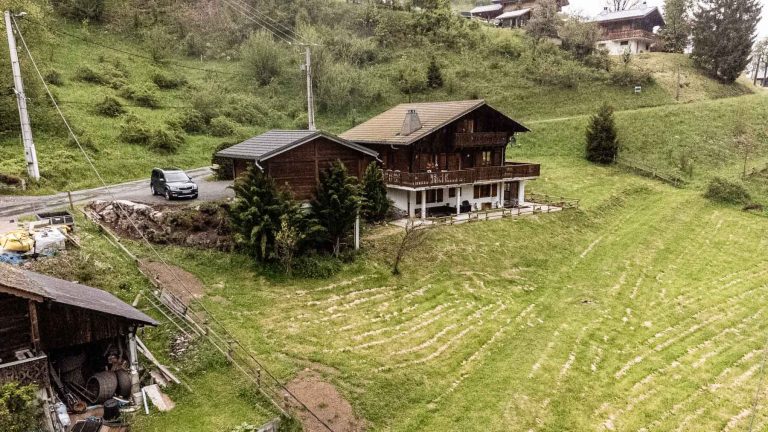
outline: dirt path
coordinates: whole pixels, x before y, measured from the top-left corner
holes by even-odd
[[[140,268],[157,282],[159,286],[169,291],[182,301],[188,307],[192,300],[202,298],[205,294],[205,287],[201,281],[194,275],[176,266],[170,265],[166,265],[162,263],[148,260],[142,260],[139,264]]]
[[[317,373],[306,368],[293,379],[286,387],[327,424],[336,432],[361,432],[365,430],[364,421],[356,416],[350,404],[338,391],[333,384],[326,381]],[[292,404],[298,418],[301,422],[305,432],[327,432],[326,428],[315,418],[290,398],[287,398]]]

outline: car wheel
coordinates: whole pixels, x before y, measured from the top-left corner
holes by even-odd
[[[198,194],[196,194],[192,196],[192,199],[197,199],[198,198]]]
[[[170,200],[171,198],[170,193],[167,189],[165,192],[165,198],[166,200]]]
[[[157,195],[157,191],[156,191],[154,186],[151,186],[151,192],[153,196],[156,196]]]

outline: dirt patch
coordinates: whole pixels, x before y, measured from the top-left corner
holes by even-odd
[[[198,205],[184,206],[151,205],[123,200],[117,201],[93,201],[86,207],[93,215],[121,236],[137,240],[143,237],[151,242],[159,244],[170,244],[228,251],[234,246],[225,203],[203,203]]]
[[[339,392],[334,385],[326,381],[316,372],[306,369],[285,386],[296,396],[313,412],[336,432],[361,432],[365,430],[365,422],[356,416],[349,402]],[[314,417],[289,396],[285,398],[289,406],[293,409],[301,423],[305,432],[327,432],[326,428]]]
[[[160,287],[170,292],[188,306],[192,300],[202,298],[205,293],[205,286],[196,276],[189,272],[176,266],[147,260],[143,260],[139,262],[140,268],[150,277],[155,280]]]

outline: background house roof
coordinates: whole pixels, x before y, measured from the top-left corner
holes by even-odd
[[[514,18],[522,16],[530,12],[531,9],[525,8],[527,9],[522,9],[506,12],[496,17],[496,19],[500,20]]]
[[[500,4],[492,4],[490,5],[478,6],[470,10],[470,14],[474,14],[492,12],[498,11],[502,9],[502,5]]]
[[[373,157],[378,157],[378,153],[370,149],[366,148],[332,135],[320,131],[300,130],[271,130],[260,135],[248,139],[240,143],[216,153],[217,156],[239,159],[259,160],[264,160],[319,137],[323,137]]]
[[[642,7],[620,11],[610,12],[604,12],[600,14],[592,20],[593,22],[600,23],[612,21],[619,21],[623,20],[644,18],[654,13],[657,13],[662,25],[664,24],[663,17],[657,6],[645,6],[647,7]]]
[[[415,103],[407,103],[398,105],[343,133],[339,136],[347,140],[360,143],[375,144],[408,145],[413,143],[446,125],[477,109],[485,106],[497,112],[511,122],[515,132],[526,132],[527,128],[486,104],[485,100],[466,100],[464,101]],[[406,114],[409,110],[415,110],[423,127],[406,136],[400,134]]]
[[[155,326],[159,323],[140,311],[127,304],[108,292],[95,288],[51,277],[34,272],[15,268],[5,264],[0,264],[0,285],[29,294],[45,298],[56,303],[64,304],[119,317],[136,322]]]

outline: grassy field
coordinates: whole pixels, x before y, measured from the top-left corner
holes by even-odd
[[[583,198],[582,210],[436,229],[417,256],[406,261],[402,278],[388,273],[393,237],[369,231],[363,256],[330,280],[288,280],[252,267],[239,255],[170,248],[162,250],[176,263],[198,275],[209,289],[204,300],[208,308],[285,381],[307,366],[322,365],[321,372],[340,389],[374,430],[409,431],[413,430],[544,431],[575,430],[740,430],[750,421],[751,406],[760,377],[766,323],[763,299],[768,290],[765,256],[768,234],[765,218],[708,203],[694,190],[679,190],[611,168],[595,167],[571,156],[528,156],[544,164],[544,177],[532,184],[535,189]],[[204,353],[180,363],[195,393],[173,392],[180,407],[173,413],[139,418],[138,431],[219,431],[243,421],[255,421],[268,417],[265,406],[231,369]],[[170,331],[167,326],[146,336],[161,353]],[[762,398],[757,408],[756,431],[768,426]],[[100,251],[107,245],[89,236],[86,248]],[[103,258],[115,266],[127,265],[108,255]],[[102,285],[114,288],[115,282],[104,280]]]

